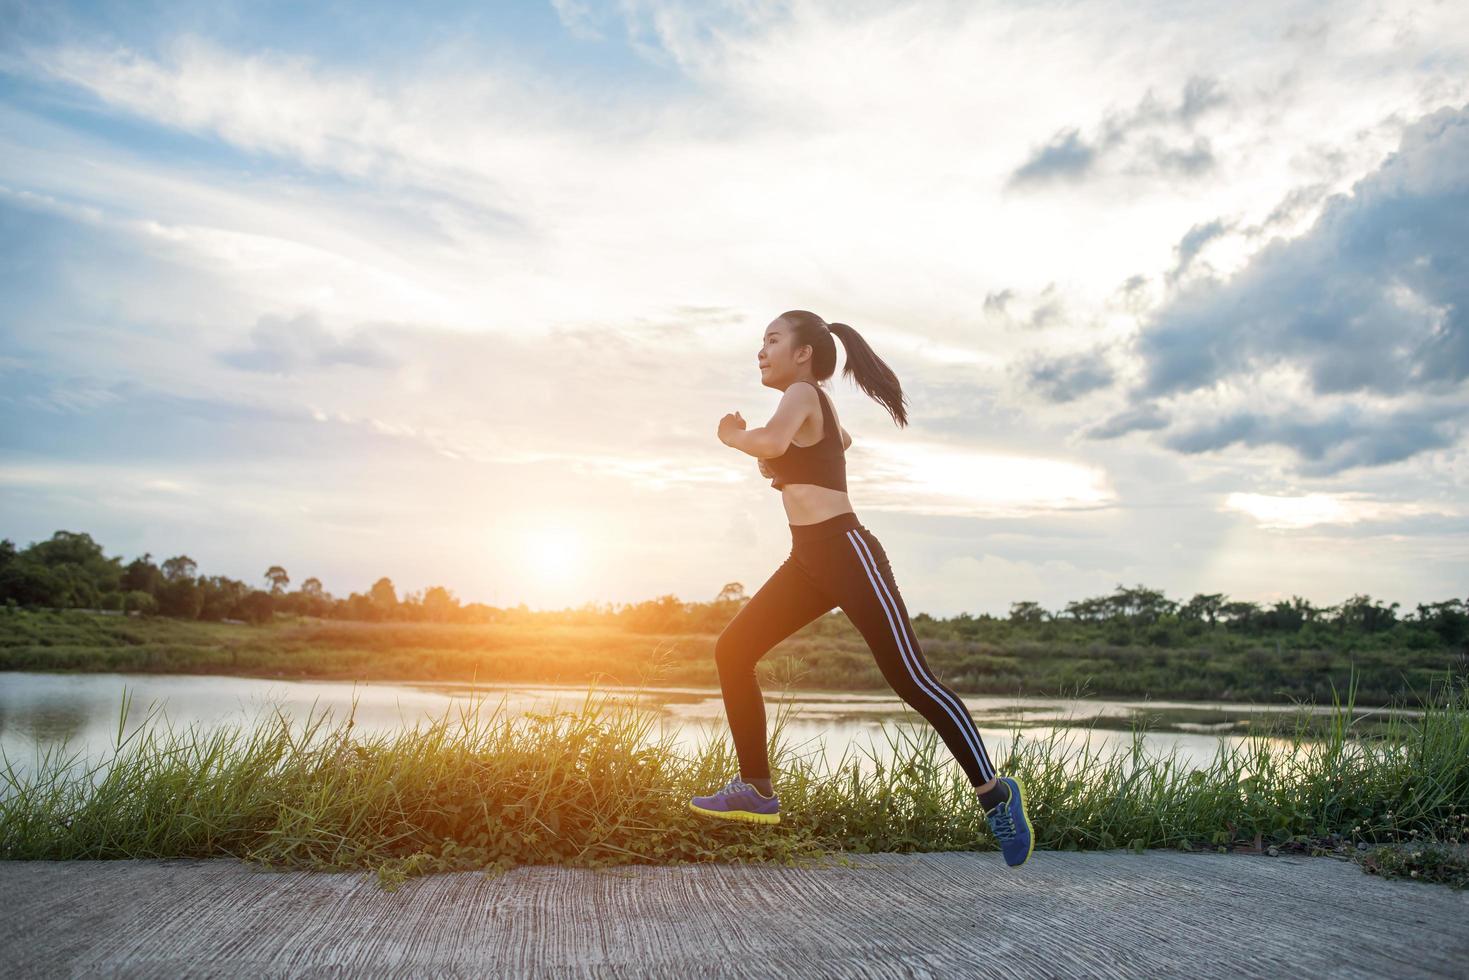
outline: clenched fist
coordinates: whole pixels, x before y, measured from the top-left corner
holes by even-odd
[[[743,431],[746,427],[746,423],[738,412],[726,414],[720,421],[718,427],[718,437],[725,445],[730,445],[730,439],[735,431]]]

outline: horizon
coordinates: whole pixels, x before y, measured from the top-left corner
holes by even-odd
[[[939,617],[920,609],[912,609],[912,616],[926,616],[941,622],[965,616],[978,620],[988,617],[1004,621],[1023,620],[1037,610],[1057,620],[1076,611],[1068,607],[1126,596],[1131,599],[1135,593],[1152,593],[1164,604],[1188,608],[1194,599],[1218,600],[1201,605],[1192,612],[1193,616],[1225,615],[1234,604],[1254,605],[1262,614],[1272,612],[1278,604],[1317,613],[1340,613],[1356,598],[1367,602],[1354,604],[1393,610],[1394,620],[1403,623],[1423,611],[1443,604],[1469,604],[1465,597],[1422,598],[1410,603],[1390,602],[1369,594],[1354,593],[1334,603],[1318,603],[1300,595],[1264,603],[1219,592],[1203,592],[1188,596],[1170,596],[1166,588],[1154,588],[1141,581],[1130,585],[1118,581],[1109,591],[1073,598],[1054,608],[1028,599],[1014,599],[1004,614],[963,610]],[[253,585],[247,580],[237,580],[255,590],[272,594],[300,594],[306,581],[317,580],[322,594],[333,602],[348,602],[356,596],[371,597],[378,583],[385,580],[391,585],[397,605],[424,604],[428,593],[442,588],[457,608],[480,607],[505,610],[522,609],[530,614],[580,612],[590,607],[599,614],[655,603],[670,595],[684,605],[697,606],[717,602],[727,592],[708,598],[688,598],[672,593],[621,602],[588,600],[574,605],[540,607],[521,602],[497,604],[462,598],[452,584],[438,580],[416,589],[404,589],[388,575],[377,576],[367,589],[335,592],[316,575],[292,576],[284,566],[272,565],[261,577],[266,585]],[[104,544],[93,539],[105,559],[126,570],[133,561],[147,561],[160,570],[177,557],[193,561],[187,554],[163,557],[146,552],[129,558],[125,555],[108,556]],[[195,564],[193,579],[200,581],[220,576]],[[2,533],[0,541],[14,545],[18,553],[27,550]],[[754,590],[745,586],[740,599],[747,600]],[[59,528],[55,534],[87,534]],[[284,573],[284,583],[270,574],[277,571]],[[837,613],[841,607],[834,607],[826,615]],[[1206,605],[1214,609],[1214,613],[1203,612]]]

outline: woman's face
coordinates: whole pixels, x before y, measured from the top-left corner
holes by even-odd
[[[809,363],[811,352],[807,346],[799,348],[802,360],[798,362],[792,329],[783,321],[778,319],[767,326],[758,356],[762,385],[783,390],[800,376],[804,365]]]

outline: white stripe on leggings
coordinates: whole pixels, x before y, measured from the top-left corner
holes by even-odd
[[[915,682],[946,710],[965,738],[966,742],[974,753],[981,774],[987,781],[995,776],[993,767],[986,762],[986,757],[979,743],[980,737],[962,703],[954,695],[952,702],[944,698],[945,689],[931,676],[923,674],[917,667],[917,656],[908,648],[906,632],[900,628],[901,610],[888,592],[885,580],[876,570],[876,566],[865,543],[854,529],[845,532],[871,582],[897,641],[901,658]]]

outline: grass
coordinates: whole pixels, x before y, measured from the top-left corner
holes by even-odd
[[[674,749],[670,736],[653,737],[656,714],[590,688],[579,709],[519,716],[460,708],[411,731],[356,738],[351,716],[330,727],[316,714],[295,725],[278,711],[257,725],[174,731],[149,712],[143,724],[125,732],[130,696],[124,695],[113,755],[101,760],[49,753],[26,779],[5,763],[0,811],[0,858],[49,860],[232,856],[269,866],[323,869],[376,868],[385,888],[421,872],[554,864],[586,866],[716,861],[796,863],[841,853],[987,850],[995,847],[971,790],[933,729],[922,723],[884,730],[902,764],[850,759],[829,767],[821,750],[798,752],[784,736],[790,706],[779,701],[772,716],[771,757],[784,812],[777,828],[702,820],[686,810],[688,796],[717,788],[738,768],[728,737],[721,731],[689,755]],[[1324,737],[1312,738],[1306,718],[1284,746],[1279,731],[1222,747],[1210,767],[1191,771],[1176,758],[1144,753],[1141,724],[1130,746],[1102,754],[1055,731],[1034,739],[1020,728],[1000,770],[1024,778],[1037,849],[1292,849],[1354,857],[1368,870],[1464,886],[1464,864],[1425,856],[1431,847],[1469,843],[1469,689],[1452,678],[1422,701],[1423,716],[1398,719],[1359,737],[1353,728],[1354,684],[1334,706]]]

